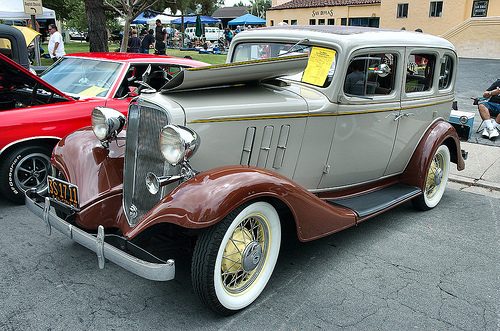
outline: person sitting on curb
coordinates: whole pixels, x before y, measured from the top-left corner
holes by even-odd
[[[483,98],[489,98],[489,101],[483,101],[479,102],[478,107],[480,115],[486,126],[482,134],[483,137],[491,139],[498,137],[500,135],[498,129],[500,126],[500,79],[499,79],[491,85],[483,94]]]

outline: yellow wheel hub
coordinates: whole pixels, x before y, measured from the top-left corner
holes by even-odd
[[[225,248],[222,262],[221,267],[223,272],[236,272],[242,269],[242,255],[247,245],[252,241],[252,237],[249,230],[246,228],[237,227],[232,236],[228,242]]]

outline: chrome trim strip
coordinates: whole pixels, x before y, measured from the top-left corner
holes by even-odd
[[[63,138],[60,137],[52,136],[35,136],[31,137],[18,140],[11,142],[3,147],[0,151],[0,154],[2,154],[5,150],[14,145],[27,141],[37,140],[44,139],[50,139],[59,141]]]
[[[239,118],[235,117],[223,117],[208,119],[202,119],[189,121],[188,124],[200,123],[223,122],[237,121],[254,120],[263,120],[278,119],[295,118],[312,117],[335,116],[357,115],[362,114],[376,113],[394,111],[398,111],[416,108],[419,108],[432,106],[453,101],[453,99],[448,100],[436,102],[420,105],[415,105],[402,107],[382,109],[357,111],[338,113],[320,113],[312,114],[306,113],[290,115],[268,115],[264,116],[242,117]],[[357,105],[361,106],[365,105],[360,103]],[[348,105],[345,103],[337,103],[339,104]],[[404,100],[407,101],[413,101],[411,100]],[[368,102],[366,105],[370,105]]]
[[[96,253],[99,259],[99,267],[104,267],[104,259],[107,259],[127,270],[139,276],[150,280],[159,281],[165,281],[172,280],[175,275],[175,264],[174,260],[169,260],[165,263],[152,263],[137,258],[109,244],[104,241],[104,228],[100,226],[97,238],[96,237],[78,228],[73,226],[50,211],[50,201],[46,198],[43,205],[36,202],[32,196],[37,193],[28,190],[26,192],[25,201],[27,208],[37,216],[47,221],[48,228],[54,228],[83,246]]]

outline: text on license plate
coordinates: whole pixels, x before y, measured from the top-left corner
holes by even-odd
[[[58,201],[78,209],[79,208],[78,193],[78,187],[75,185],[61,180],[50,176],[48,176],[48,189],[50,198]]]

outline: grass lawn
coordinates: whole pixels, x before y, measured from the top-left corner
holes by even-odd
[[[225,63],[226,55],[208,54],[200,54],[196,51],[181,51],[178,49],[167,49],[166,53],[169,56],[180,57],[191,56],[195,60],[202,61],[211,64],[221,64]],[[77,41],[64,44],[65,50],[67,54],[86,52],[89,52],[89,42],[79,42]],[[41,66],[50,65],[53,63],[52,59],[41,58]],[[113,43],[109,43],[108,45],[110,53],[117,49],[120,45]],[[44,54],[48,54],[47,43],[43,43],[41,47],[45,50]],[[151,55],[154,50],[150,50]]]

